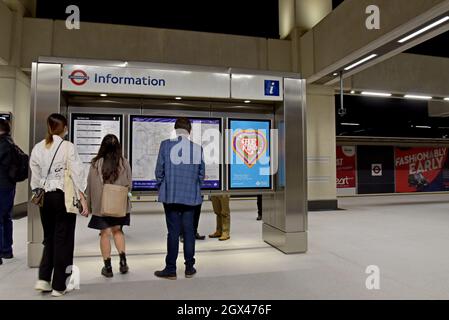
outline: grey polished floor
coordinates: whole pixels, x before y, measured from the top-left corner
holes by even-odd
[[[165,226],[163,216],[156,205],[141,204],[135,207],[137,211],[146,211],[132,215],[132,227],[126,230],[131,271],[127,276],[116,275],[108,281],[100,276],[101,259],[98,255],[98,233],[85,227],[87,220],[79,218],[77,232],[77,255],[75,262],[81,273],[81,289],[70,293],[62,299],[405,299],[449,299],[449,195],[418,195],[408,196],[348,198],[340,199],[340,207],[347,210],[331,212],[312,212],[309,216],[309,253],[299,255],[284,255],[261,241],[261,223],[255,220],[256,201],[232,201],[232,239],[224,244],[210,239],[198,243],[197,266],[199,272],[196,278],[186,280],[183,276],[182,259],[178,260],[179,272],[177,281],[155,279],[152,272],[163,266]],[[0,266],[0,299],[52,299],[31,290],[38,270],[26,268],[26,219],[15,221],[15,259]],[[368,265],[377,265],[380,270],[380,290],[368,290],[364,284],[368,276],[365,272]],[[207,202],[200,227],[202,233],[213,232],[214,217]],[[116,256],[113,260],[115,270],[118,263]]]

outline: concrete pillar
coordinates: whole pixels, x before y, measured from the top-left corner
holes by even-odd
[[[312,28],[327,15],[332,11],[332,0],[279,0],[279,30],[281,38],[287,38],[294,28],[299,28],[305,31],[309,30]]]
[[[23,18],[23,12],[13,12],[13,18],[11,32],[10,60],[9,65],[13,66],[20,67],[21,63],[21,54],[22,40]]]
[[[25,16],[30,16],[35,17],[36,13],[37,0],[1,0],[0,2],[3,1],[3,3],[9,7],[11,11],[16,12],[20,12]]]
[[[309,30],[315,26],[319,22],[332,11],[332,0],[296,0],[296,26],[304,29]]]
[[[9,9],[4,3],[0,1],[0,65],[5,65],[9,63],[10,57],[11,30],[12,26],[12,13]]]
[[[308,191],[309,209],[337,209],[336,184],[336,151],[335,106],[334,90],[330,87],[320,86],[307,86],[307,117]],[[314,72],[314,54],[313,49],[314,39],[310,36],[304,39],[304,34],[311,29],[332,11],[332,0],[279,0],[279,24],[281,38],[290,38],[292,51],[292,68],[294,72],[298,72],[303,76]]]
[[[20,67],[21,63],[22,38],[23,28],[23,24],[24,16],[30,16],[35,7],[35,1],[29,0],[4,0],[9,9],[11,13],[10,43],[9,65],[13,66]]]
[[[335,100],[333,88],[325,86],[309,85],[307,89],[307,138],[308,172],[308,186],[309,210],[337,209],[336,170],[336,153]]]

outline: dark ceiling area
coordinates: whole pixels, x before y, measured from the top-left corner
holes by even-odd
[[[385,137],[435,138],[444,138],[449,137],[449,119],[440,117],[428,117],[428,110],[427,101],[408,100],[395,98],[378,98],[346,95],[344,98],[344,104],[347,114],[342,117],[337,114],[340,107],[340,96],[337,95],[335,100],[336,108],[336,131],[337,136],[362,136]]]
[[[182,1],[167,0],[163,1],[135,0],[120,1],[92,0],[37,0],[37,17],[41,18],[65,20],[67,18],[66,7],[73,4],[79,7],[81,21],[151,27],[219,33],[271,38],[279,38],[278,0],[240,0],[212,1],[208,0]]]
[[[344,0],[332,0],[332,4],[334,9],[340,5]]]
[[[406,53],[410,53],[417,54],[432,56],[449,58],[449,31],[444,33],[408,50]]]

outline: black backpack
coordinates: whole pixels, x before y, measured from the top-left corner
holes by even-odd
[[[9,177],[11,181],[15,183],[24,181],[28,178],[29,166],[29,156],[22,151],[16,144],[11,144],[11,160],[9,170]]]

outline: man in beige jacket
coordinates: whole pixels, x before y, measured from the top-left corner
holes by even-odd
[[[216,215],[217,224],[215,233],[208,236],[211,238],[219,238],[219,241],[225,241],[230,239],[230,209],[229,205],[230,195],[218,195],[216,196],[211,196],[212,203],[214,212]]]

